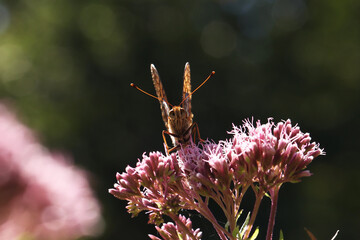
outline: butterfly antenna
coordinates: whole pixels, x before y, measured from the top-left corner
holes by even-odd
[[[160,99],[160,98],[153,95],[143,90],[133,83],[131,83],[130,86],[143,93],[147,95],[156,99],[161,102],[161,101],[165,100],[168,105],[172,106],[174,105],[172,105],[164,99]]]
[[[180,105],[191,96],[201,87],[215,74],[215,71],[212,71],[210,75],[194,90],[184,99],[182,101],[179,105]]]

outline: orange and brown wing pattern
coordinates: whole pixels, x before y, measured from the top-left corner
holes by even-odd
[[[183,88],[182,101],[183,99],[182,107],[186,110],[190,117],[191,113],[191,83],[190,68],[190,64],[187,62],[185,65],[184,71]],[[187,100],[184,100],[185,99]]]
[[[159,99],[162,116],[165,126],[168,130],[168,121],[169,111],[170,111],[166,95],[157,70],[153,64],[150,66],[153,83],[155,88],[158,99]]]

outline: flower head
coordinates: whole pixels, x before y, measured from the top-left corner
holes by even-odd
[[[126,173],[121,174],[117,173],[117,182],[114,186],[114,188],[109,190],[109,193],[120,199],[129,200],[128,211],[135,216],[141,211],[146,210],[150,213],[150,222],[157,224],[162,223],[162,215],[169,213],[177,213],[180,209],[184,207],[185,203],[181,198],[187,194],[178,194],[184,192],[187,188],[186,183],[182,182],[183,178],[182,172],[179,167],[177,158],[175,154],[168,156],[166,156],[159,152],[153,152],[148,155],[143,154],[143,159],[137,163],[136,168],[126,167]]]
[[[159,225],[163,222],[163,215],[169,216],[175,223],[168,223],[156,228],[163,239],[184,239],[188,239],[187,234],[194,235],[190,239],[198,239],[199,233],[184,227],[188,221],[178,215],[179,209],[187,209],[196,210],[211,222],[221,238],[226,240],[226,235],[230,236],[239,229],[236,225],[237,219],[241,213],[240,206],[242,198],[249,187],[258,193],[256,209],[265,193],[276,194],[283,183],[299,181],[302,177],[311,175],[306,167],[316,157],[324,153],[317,143],[312,142],[309,133],[302,133],[298,126],[292,126],[290,119],[275,125],[270,118],[266,124],[262,124],[258,120],[255,125],[246,120],[243,125],[238,127],[234,126],[231,132],[233,138],[217,143],[207,141],[198,145],[191,143],[182,147],[175,153],[166,156],[159,152],[153,152],[148,155],[144,154],[141,161],[137,163],[135,168],[127,167],[125,173],[115,175],[118,181],[109,192],[119,199],[128,200],[128,210],[134,216],[145,209],[149,214],[149,222]],[[220,206],[228,220],[231,232],[228,232],[218,224],[207,205],[210,198]],[[246,234],[249,234],[256,215],[257,209],[250,220]],[[150,235],[150,239],[160,239]]]
[[[297,182],[302,177],[311,175],[309,171],[304,169],[310,164],[315,157],[324,154],[323,150],[319,148],[319,144],[312,142],[309,134],[301,132],[299,127],[292,125],[290,119],[275,125],[270,118],[266,124],[262,124],[258,120],[254,126],[250,121],[245,121],[243,126],[239,128],[235,126],[232,131],[233,137],[231,141],[227,142],[227,150],[233,164],[239,169],[245,169],[244,174],[254,182],[258,182],[264,189],[268,189],[275,185],[281,184],[285,182]]]
[[[181,215],[179,215],[178,223],[177,224],[171,223],[173,222],[166,223],[161,226],[161,228],[156,226],[156,228],[161,237],[165,240],[200,240],[202,235],[202,233],[199,229],[193,230],[192,227],[192,223],[190,219],[188,219]],[[161,239],[152,235],[148,236],[153,240],[159,240]]]

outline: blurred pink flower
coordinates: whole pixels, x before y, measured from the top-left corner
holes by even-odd
[[[53,240],[62,239],[75,239],[82,236],[98,234],[100,219],[100,204],[95,198],[89,184],[86,172],[73,165],[64,155],[51,153],[37,141],[32,131],[18,121],[14,114],[9,111],[4,105],[0,104],[0,212],[0,239],[17,239],[24,238]]]

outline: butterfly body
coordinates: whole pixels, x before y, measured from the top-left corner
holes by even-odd
[[[191,112],[190,114],[183,108],[179,106],[175,106],[169,111],[168,124],[168,131],[174,135],[170,135],[171,138],[174,146],[176,146],[180,144],[186,144],[190,141],[191,135],[191,129],[193,122],[193,115]]]
[[[158,73],[154,65],[152,63],[150,66],[153,83],[156,91],[156,96],[153,95],[141,89],[133,83],[129,85],[145,94],[158,100],[160,104],[161,113],[166,129],[162,133],[163,139],[168,153],[177,149],[179,149],[180,145],[188,145],[197,135],[199,140],[203,141],[200,136],[199,129],[197,123],[193,121],[193,114],[191,110],[191,102],[192,94],[199,89],[202,85],[206,83],[215,72],[213,71],[203,83],[198,86],[194,91],[191,91],[190,64],[186,63],[185,65],[183,81],[182,101],[178,106],[174,106],[169,103],[167,99],[166,94]],[[169,149],[169,147],[167,143],[165,134],[169,135],[173,143],[173,147]]]
[[[190,66],[188,62],[185,65],[184,73],[182,103],[178,106],[173,106],[171,107],[167,99],[166,94],[161,81],[158,73],[154,65],[151,63],[151,70],[153,83],[156,91],[157,97],[160,103],[160,107],[164,123],[167,130],[163,132],[163,137],[166,144],[166,139],[164,133],[170,135],[174,148],[178,148],[180,144],[185,145],[189,143],[191,139],[192,129],[195,126],[193,122],[193,115],[191,111],[191,91]]]

